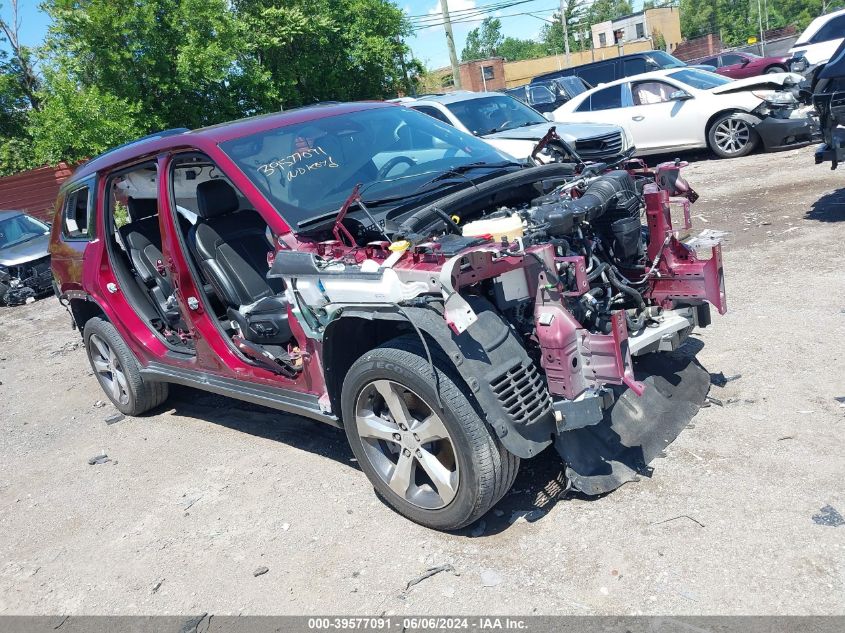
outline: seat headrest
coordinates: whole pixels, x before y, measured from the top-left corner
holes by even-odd
[[[236,192],[229,183],[221,179],[215,179],[200,183],[197,187],[197,206],[198,215],[205,220],[237,211],[240,205]]]
[[[156,198],[135,198],[129,197],[127,200],[127,207],[131,222],[133,222],[157,215],[158,211]]]

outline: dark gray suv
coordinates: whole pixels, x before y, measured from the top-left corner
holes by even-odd
[[[50,226],[21,211],[13,210],[0,210],[0,305],[15,305],[23,303],[51,290],[52,280],[50,269],[50,256],[48,250]]]

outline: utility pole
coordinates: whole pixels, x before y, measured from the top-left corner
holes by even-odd
[[[568,33],[568,22],[565,9],[565,4],[568,0],[560,0],[561,23],[562,23],[565,52],[566,64],[568,69],[571,65],[570,51]]]
[[[448,0],[440,0],[444,24],[452,69],[453,79],[453,83],[456,90],[461,90],[460,70],[453,35],[448,6]]]
[[[761,56],[765,56],[765,40],[763,26],[762,9],[760,0],[757,0],[758,8],[758,17],[760,36],[760,52]]]

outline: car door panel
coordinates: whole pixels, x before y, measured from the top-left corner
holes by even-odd
[[[624,109],[624,123],[628,126],[637,147],[644,150],[673,147],[680,145],[689,146],[698,146],[703,139],[703,122],[695,98],[687,100],[669,100],[652,103],[642,103],[637,94],[638,83],[631,83],[631,106]],[[665,81],[653,80],[639,84],[661,84],[662,90],[661,99],[682,88]]]

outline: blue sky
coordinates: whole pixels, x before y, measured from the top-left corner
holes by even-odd
[[[559,0],[529,0],[516,6],[497,10],[491,14],[502,19],[503,35],[524,38],[535,38],[544,24],[543,19],[550,19],[555,9],[559,4]],[[408,42],[415,56],[422,60],[430,69],[447,65],[449,61],[444,30],[442,24],[419,29]],[[36,45],[42,41],[48,26],[48,18],[38,7],[40,0],[19,0],[22,22],[20,35],[22,42],[28,45]],[[440,12],[440,0],[392,0],[410,16],[431,15],[429,23],[437,23]],[[495,4],[501,4],[502,0],[449,0],[449,8],[456,21],[462,12]],[[456,22],[453,27],[457,50],[459,56],[468,32],[480,23],[481,17],[472,21]],[[0,12],[6,19],[10,18],[8,1],[0,0]],[[537,16],[513,14],[528,12]],[[634,5],[640,5],[641,1],[635,0]]]

